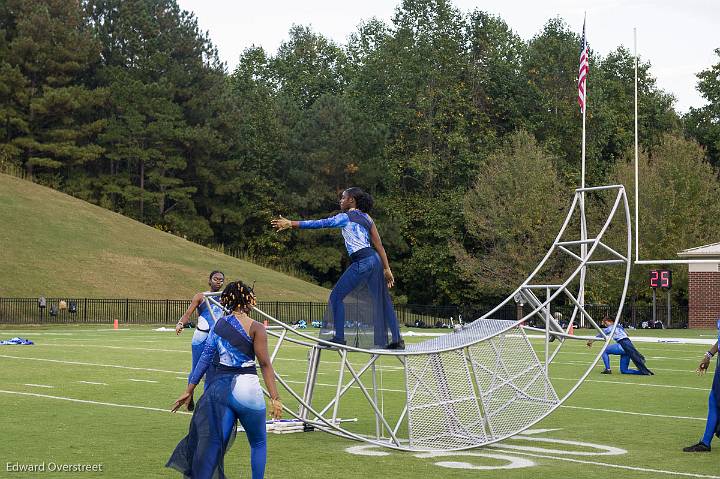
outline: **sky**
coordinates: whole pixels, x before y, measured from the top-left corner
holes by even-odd
[[[589,0],[585,2],[574,0],[452,0],[452,4],[463,13],[480,10],[499,16],[523,39],[528,40],[539,33],[548,19],[560,16],[579,34],[582,30],[583,16],[587,15],[587,35],[590,48],[602,56],[622,45],[633,51],[633,29],[637,28],[637,50],[642,61],[649,61],[659,87],[676,97],[675,109],[683,114],[691,107],[701,107],[706,103],[697,90],[697,73],[720,61],[713,49],[720,47],[720,0]],[[400,0],[267,0],[261,1],[239,0],[178,0],[180,7],[194,13],[202,30],[208,32],[230,72],[234,69],[242,52],[250,46],[261,46],[270,54],[274,54],[281,43],[288,39],[288,32],[293,24],[309,26],[316,32],[343,46],[361,23],[375,17],[389,24]],[[589,73],[588,90],[590,106],[592,101],[592,72]]]

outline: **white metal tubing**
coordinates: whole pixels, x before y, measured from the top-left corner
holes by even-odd
[[[635,27],[633,30],[634,42],[634,173],[635,193],[634,197],[635,209],[635,256],[636,264],[640,257],[639,252],[639,165],[638,118],[638,67],[637,44],[637,31]]]
[[[582,340],[586,341],[591,339],[594,340],[599,340],[599,338],[592,336],[587,336],[571,335],[567,333],[553,332],[552,335],[561,338],[565,339]],[[542,333],[546,332],[544,328],[540,328],[529,326],[523,326],[522,329]]]
[[[568,254],[574,258],[579,261],[582,261],[582,258],[573,252],[561,245],[558,245],[558,249]]]
[[[587,265],[594,265],[613,264],[624,264],[628,260],[624,260],[618,259],[616,260],[602,260],[588,261]]]
[[[283,330],[279,337],[272,354],[270,360],[271,363],[273,363],[278,352],[287,334],[287,329],[283,329]]]
[[[576,189],[575,192],[585,192],[596,191],[613,189],[617,189],[624,188],[624,185],[620,184],[615,184],[613,185],[607,185],[591,187],[581,188]]]
[[[552,296],[550,300],[554,300],[574,279],[592,255],[597,247],[600,240],[604,235],[611,222],[622,198],[627,206],[626,196],[624,193],[624,188],[620,187],[616,200],[605,223],[595,239],[585,259],[568,278],[562,285],[562,288],[557,290]],[[526,320],[551,303],[547,301],[517,322],[518,323]],[[526,287],[527,279],[526,281],[516,292],[521,290]],[[629,260],[626,270],[626,276],[629,275]],[[630,224],[628,222],[628,240],[630,236],[629,228]],[[629,210],[626,210],[626,218],[629,214]],[[483,316],[487,317],[489,313]]]
[[[532,278],[539,272],[554,251],[554,247],[558,244],[569,224],[578,202],[578,194],[576,193],[573,198],[570,208],[563,224],[551,247],[535,269],[522,284],[503,301],[490,311],[481,317],[480,319],[488,318],[508,302],[513,299],[514,295],[521,291],[523,286],[529,283]]]
[[[591,323],[595,328],[597,330],[602,333],[604,338],[603,329],[599,327],[590,314],[585,310],[583,305],[581,305],[577,299],[573,296],[571,292],[565,290],[566,294],[574,304],[580,311]]]
[[[613,248],[604,243],[604,242],[600,241],[599,245],[607,251],[623,261],[630,261],[630,256],[626,257],[621,254],[613,249]]]
[[[373,399],[376,404],[378,399],[377,393],[378,394],[377,378],[375,365],[373,362],[372,369],[372,377],[373,395]],[[380,420],[376,414],[376,419],[375,423],[376,429],[376,438],[380,440]]]
[[[337,418],[337,414],[340,400],[340,393],[343,382],[344,369],[347,361],[347,352],[343,350],[339,350],[339,354],[341,358],[341,361],[337,386],[336,392],[335,403],[333,409],[332,421],[335,422]]]
[[[340,436],[359,440],[378,445],[401,450],[411,450],[415,451],[422,450],[435,450],[430,448],[411,448],[385,442],[375,441],[359,435],[350,432],[340,428],[337,425],[328,423],[328,421],[318,415],[319,419],[327,425],[327,431]],[[621,190],[612,212],[609,217],[607,222],[598,236],[598,238],[602,237],[609,224],[617,208],[620,199],[623,199],[626,212],[626,224],[628,227],[627,240],[627,248],[631,249],[630,217],[629,210],[627,206],[627,198]],[[600,359],[599,353],[588,369],[575,385],[557,404],[558,406],[567,399],[578,388]],[[628,260],[626,268],[626,274],[624,287],[621,299],[621,305],[616,315],[614,327],[616,325],[622,312],[622,305],[625,299],[629,279],[630,267],[630,263]],[[490,444],[514,435],[517,431],[512,431],[503,436],[496,437],[483,444]],[[553,408],[527,426],[530,427],[546,417],[555,409]],[[462,447],[446,449],[444,450],[462,450],[471,448],[475,446],[466,446]],[[566,287],[573,278],[577,274],[577,270],[564,286]],[[598,246],[594,244],[589,253],[592,255],[593,250]],[[545,305],[541,305],[535,312],[542,310]],[[298,400],[302,402],[292,390],[290,391]],[[326,430],[326,426],[319,426],[319,429]],[[563,335],[560,333],[553,333],[559,336]],[[292,331],[297,334],[304,336],[296,331]],[[608,342],[610,338],[606,338],[606,344]],[[447,351],[457,348],[448,348]],[[315,413],[313,409],[309,407],[312,412]],[[291,412],[291,415],[295,416],[295,414]],[[284,383],[281,378],[280,382]],[[501,334],[502,332],[496,333]]]
[[[595,238],[593,239],[572,240],[559,242],[557,244],[558,246],[579,245],[585,245],[593,243],[597,240]]]
[[[339,395],[332,399],[320,412],[321,415],[325,413],[331,407],[335,404],[336,400],[343,396],[352,386],[356,381],[355,379],[351,379],[343,388]],[[373,355],[371,359],[361,369],[359,375],[362,376],[368,368],[372,366],[374,369],[375,362],[379,356]]]
[[[393,441],[399,446],[400,442],[394,433],[377,406],[377,405],[373,400],[358,375],[357,375],[349,362],[347,362],[347,368],[350,373],[355,379],[357,384],[365,396],[369,404],[370,404],[376,415],[376,418],[380,419],[382,423],[388,431]]]
[[[396,424],[395,428],[393,428],[393,433],[396,434],[400,427],[404,418],[407,413],[408,409],[407,404],[406,404],[402,411],[398,420]]]
[[[638,264],[657,265],[670,264],[717,264],[719,260],[699,259],[693,259],[691,260],[637,260],[633,263]]]

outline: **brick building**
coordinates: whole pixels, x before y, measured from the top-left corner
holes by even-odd
[[[716,321],[720,314],[720,243],[711,244],[685,250],[677,254],[684,259],[718,260],[713,263],[689,264],[689,282],[688,286],[689,304],[689,328],[716,329]]]

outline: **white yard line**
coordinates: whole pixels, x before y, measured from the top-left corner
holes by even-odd
[[[152,383],[158,383],[158,381],[152,380],[136,379],[132,378],[128,378],[129,381],[137,382]]]
[[[390,389],[382,388],[378,388],[378,391],[390,392],[405,393],[405,390]],[[320,386],[337,388],[337,384],[316,383],[316,386]],[[305,384],[305,381],[294,381],[283,378],[284,382],[295,384]],[[359,389],[359,386],[357,386],[357,383],[354,383],[352,388]],[[347,384],[346,380],[343,384]]]
[[[102,405],[106,406],[115,407],[135,409],[155,411],[170,413],[169,408],[158,408],[132,405],[111,403],[80,399],[58,396],[16,391],[0,390],[0,393],[24,396],[44,398],[88,404]],[[178,411],[177,414],[182,414],[191,415],[191,412]]]
[[[102,349],[125,350],[145,351],[156,352],[190,353],[191,351],[189,345],[187,349],[180,350],[178,349],[150,348],[122,346],[101,345],[79,344],[60,344],[54,343],[52,344],[35,344],[39,347],[55,347],[78,348],[95,348]]]
[[[698,391],[709,392],[710,386],[705,387],[703,388],[699,387],[681,386],[673,385],[653,384],[619,381],[605,380],[585,379],[584,383],[585,382],[606,383],[611,384],[615,384],[628,385],[642,387],[670,388],[673,389],[694,390]],[[577,381],[578,379],[555,377],[551,380]]]
[[[584,410],[596,412],[605,412],[615,414],[622,414],[642,416],[665,418],[666,419],[675,419],[694,420],[706,422],[706,418],[702,417],[677,416],[646,413],[627,411],[607,409],[565,405],[561,405],[561,408]]]
[[[23,385],[27,386],[45,388],[54,388],[55,386],[50,385],[34,384],[30,383],[26,383]]]
[[[109,384],[101,382],[85,381],[76,381],[79,383],[95,385],[103,385],[107,386]]]
[[[31,360],[35,361],[48,362],[63,364],[67,364],[84,366],[103,367],[143,371],[148,371],[178,374],[183,374],[186,372],[180,371],[174,371],[152,368],[145,368],[108,364],[90,363],[86,362],[70,361],[58,360],[41,358],[23,357],[4,355],[0,355],[0,358],[16,359],[26,361]]]
[[[581,464],[593,465],[603,467],[659,474],[674,475],[678,476],[711,479],[720,479],[720,476],[664,470],[614,464],[601,462],[576,459],[540,454],[538,454],[513,450],[511,454],[517,454],[521,455],[569,462]],[[507,449],[489,447],[487,448],[490,449],[507,453]]]

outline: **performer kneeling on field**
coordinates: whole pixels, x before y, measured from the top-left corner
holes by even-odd
[[[629,368],[630,357],[618,343],[607,346],[602,354],[602,358],[605,368],[601,373],[604,374],[611,374],[612,370],[610,367],[610,360],[609,355],[620,355],[620,370],[621,374],[639,375],[643,374],[640,371]]]
[[[347,344],[345,326],[356,327],[354,340],[350,344],[357,347],[369,347],[393,349],[404,349],[404,342],[401,338],[397,319],[388,290],[395,283],[383,245],[376,226],[369,213],[373,205],[373,197],[359,188],[353,187],[344,191],[340,200],[341,213],[332,217],[320,220],[292,221],[282,217],[272,220],[271,224],[279,231],[292,228],[308,229],[331,228],[341,228],[347,250],[352,262],[333,288],[323,323],[323,328],[333,325],[333,336],[328,340],[340,344]],[[364,342],[366,335],[362,327],[368,323],[374,330],[372,342]],[[353,306],[352,314],[346,314],[346,303]],[[392,339],[388,345],[388,329]]]
[[[193,391],[210,364],[217,351],[218,358],[213,379],[206,383],[205,391],[197,403],[190,425],[189,433],[177,446],[166,466],[173,468],[194,479],[224,477],[224,457],[234,438],[238,419],[245,430],[251,451],[252,479],[260,479],[264,477],[267,450],[266,439],[266,407],[256,370],[255,357],[260,365],[266,387],[271,397],[271,415],[275,420],[281,417],[282,407],[275,383],[274,374],[267,347],[267,334],[263,325],[250,318],[248,314],[257,302],[252,288],[239,281],[228,284],[222,293],[221,304],[233,313],[219,319],[211,331],[200,359],[192,373],[186,390],[177,400],[171,410],[175,412],[192,397]]]
[[[637,350],[625,331],[621,324],[617,324],[613,337],[613,338],[622,348],[636,366],[640,375],[654,375],[654,373],[647,368],[645,364],[645,357]],[[602,324],[606,327],[602,330],[605,335],[609,334],[612,328],[614,322],[609,316],[603,317]],[[588,341],[586,346],[591,347],[594,341]],[[602,338],[602,335],[597,334],[597,338]]]
[[[190,320],[190,316],[196,309],[198,314],[197,325],[193,334],[191,343],[192,363],[190,371],[194,369],[197,364],[204,349],[206,341],[210,331],[215,323],[215,319],[223,316],[222,308],[214,304],[208,309],[203,292],[200,292],[194,295],[188,308],[176,325],[176,334],[180,334],[184,330],[185,326]],[[209,276],[208,283],[211,292],[216,292],[221,289],[225,279],[223,272],[215,270],[211,272]],[[194,407],[194,400],[192,396],[187,404],[188,411],[192,411]],[[206,374],[206,382],[209,382],[212,374],[212,366]]]
[[[711,390],[708,401],[708,415],[705,432],[702,438],[698,443],[683,449],[684,452],[711,452],[711,442],[714,435],[720,437],[720,356],[718,356]],[[705,354],[696,371],[701,375],[705,374],[709,366],[711,358],[718,353],[718,346],[720,343],[720,317],[717,321],[718,335],[718,341]]]

